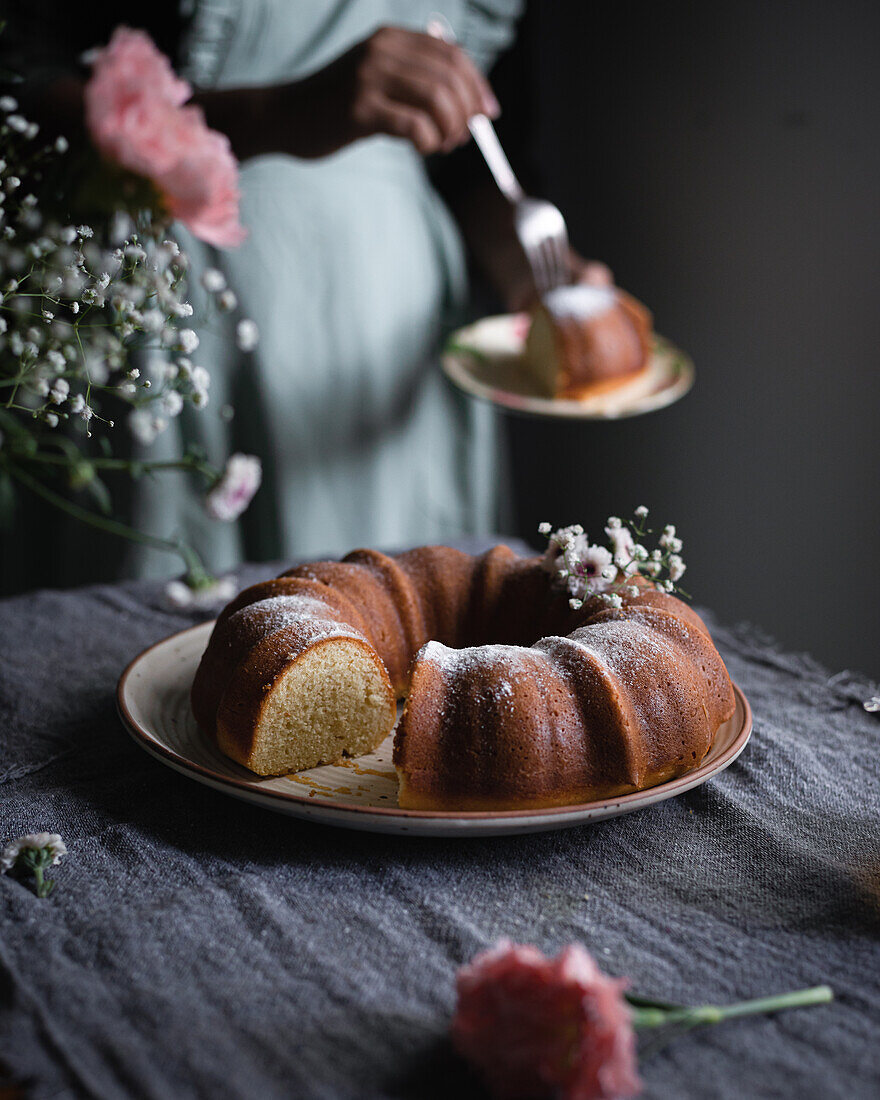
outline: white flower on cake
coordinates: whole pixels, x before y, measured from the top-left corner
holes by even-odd
[[[624,596],[636,599],[647,583],[658,591],[688,595],[676,586],[687,567],[679,554],[682,544],[673,525],[666,526],[657,540],[659,545],[652,549],[645,545],[647,537],[656,534],[646,523],[648,508],[640,505],[629,522],[613,515],[606,520],[605,530],[608,546],[591,543],[582,525],[571,525],[554,531],[549,523],[540,523],[538,531],[549,539],[544,561],[545,567],[568,592],[570,607],[578,611],[590,597],[600,597],[612,608],[622,608]],[[642,586],[633,582],[641,578]]]
[[[614,564],[627,575],[636,571],[635,567],[634,554],[635,541],[631,530],[617,517],[609,517],[605,530],[612,547]]]

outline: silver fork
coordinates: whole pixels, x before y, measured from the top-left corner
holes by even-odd
[[[468,127],[488,166],[500,190],[513,207],[515,230],[532,272],[537,292],[541,295],[570,281],[569,250],[566,223],[559,209],[548,201],[526,196],[502,148],[491,120],[484,114],[476,114],[469,120]],[[429,18],[427,26],[428,33],[450,43],[456,42],[454,31],[446,18],[436,12]]]

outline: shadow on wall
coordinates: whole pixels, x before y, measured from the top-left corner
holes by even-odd
[[[634,420],[585,426],[506,419],[516,493],[513,530],[534,542],[537,522],[583,522],[590,532],[607,516],[646,503],[659,521],[676,523],[685,541],[688,590],[727,620],[756,620],[791,648],[808,650],[834,668],[851,666],[880,678],[880,601],[870,573],[880,557],[880,372],[877,368],[877,294],[880,287],[880,144],[879,8],[867,3],[768,5],[752,0],[737,5],[587,6],[571,1],[532,7],[522,40],[523,61],[532,84],[531,155],[541,174],[541,187],[565,212],[577,247],[611,264],[619,281],[654,309],[658,329],[690,353],[697,365],[696,389],[677,407]]]

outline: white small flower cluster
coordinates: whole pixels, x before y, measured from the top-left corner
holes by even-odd
[[[676,586],[687,568],[680,554],[682,543],[673,526],[667,526],[658,539],[658,546],[650,551],[644,544],[645,537],[655,533],[646,524],[648,508],[641,506],[636,509],[632,521],[626,522],[616,516],[609,517],[604,530],[608,545],[591,544],[582,526],[576,525],[553,530],[548,522],[540,524],[538,531],[549,539],[544,565],[567,589],[571,608],[578,610],[589,597],[599,597],[612,608],[621,608],[625,597],[636,598],[647,580],[657,590],[669,593],[682,591]]]
[[[875,696],[863,702],[864,710],[870,713],[876,713],[880,712],[880,696]]]
[[[102,468],[127,469],[135,476],[147,470],[175,466],[198,473],[213,487],[206,501],[211,516],[233,520],[244,510],[259,485],[261,473],[258,459],[235,455],[222,475],[195,451],[171,462],[116,458],[86,442],[94,433],[115,427],[107,406],[112,402],[125,408],[124,422],[139,445],[147,448],[188,405],[200,410],[208,406],[211,377],[207,368],[192,361],[201,344],[195,327],[183,326],[195,311],[185,297],[189,261],[154,210],[112,213],[93,226],[71,216],[69,225],[45,214],[50,205],[35,196],[52,194],[47,170],[69,151],[66,138],[45,145],[34,141],[40,129],[19,114],[14,98],[0,95],[0,445],[3,464],[20,486],[61,479],[62,489],[87,490],[105,508],[109,491],[99,478]],[[238,309],[238,300],[222,271],[210,267],[200,279],[214,306],[225,313]],[[234,326],[235,343],[243,352],[252,352],[260,337],[255,322],[241,317]],[[199,572],[190,570],[190,580],[199,591]],[[167,540],[169,550],[181,552],[178,540]],[[45,430],[67,428],[63,438]],[[227,420],[232,411],[225,405],[219,415]],[[74,179],[75,164],[66,175]]]

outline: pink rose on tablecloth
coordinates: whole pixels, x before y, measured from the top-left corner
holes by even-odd
[[[182,106],[192,93],[190,85],[175,76],[168,60],[144,32],[121,27],[115,31],[108,46],[98,53],[84,93],[86,123],[93,141],[101,154],[123,167],[153,181],[168,212],[183,223],[197,237],[220,248],[239,245],[246,235],[239,221],[238,166],[226,137],[208,128],[200,108]]]
[[[503,941],[491,950],[481,954],[459,971],[457,980],[458,1006],[452,1025],[452,1039],[457,1050],[480,1070],[495,1097],[511,1100],[539,1097],[557,1097],[563,1100],[615,1100],[636,1095],[640,1090],[631,1014],[622,994],[627,982],[605,977],[587,951],[577,943],[564,948],[556,958],[549,958],[536,948]]]

